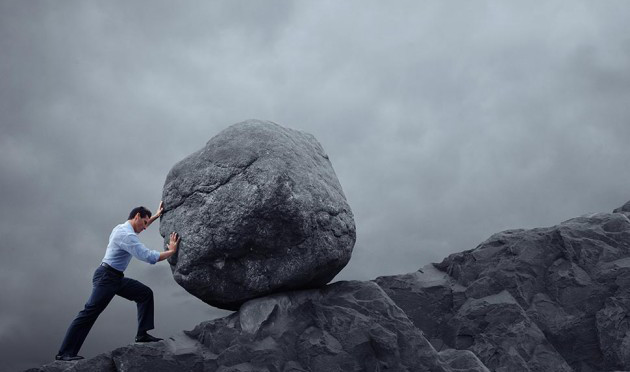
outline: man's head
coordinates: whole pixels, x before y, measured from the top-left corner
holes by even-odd
[[[133,209],[130,213],[128,219],[130,223],[134,229],[135,233],[137,234],[145,230],[149,223],[149,220],[152,214],[147,208],[141,206]]]

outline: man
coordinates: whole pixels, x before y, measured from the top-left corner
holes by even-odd
[[[171,256],[178,250],[179,236],[175,232],[171,233],[167,251],[160,252],[148,249],[139,241],[137,235],[151,225],[151,223],[161,216],[163,212],[163,202],[160,202],[157,213],[152,217],[149,210],[143,207],[134,208],[130,213],[128,219],[125,223],[115,226],[109,238],[109,242],[102,262],[95,272],[93,278],[93,289],[90,297],[85,305],[85,310],[81,310],[68,329],[55,360],[72,361],[84,358],[77,355],[88,333],[99,315],[107,306],[114,296],[117,295],[137,303],[138,327],[135,342],[153,342],[163,340],[147,334],[147,331],[154,328],[154,313],[153,294],[150,288],[136,280],[124,277],[123,273],[131,260],[132,256],[151,264],[164,260]]]

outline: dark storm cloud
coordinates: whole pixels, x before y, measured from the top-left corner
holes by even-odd
[[[197,149],[226,126],[248,118],[266,119],[314,134],[326,149],[355,214],[358,238],[353,258],[337,279],[371,279],[379,275],[408,272],[455,251],[473,248],[492,233],[509,228],[551,225],[583,213],[611,210],[629,200],[630,173],[626,169],[630,131],[630,41],[626,19],[630,8],[626,3],[550,2],[541,3],[463,2],[365,2],[241,1],[183,3],[147,1],[119,2],[46,2],[0,1],[0,210],[1,264],[0,357],[12,370],[44,363],[53,357],[69,323],[88,298],[92,271],[101,260],[111,228],[125,219],[129,210],[140,203],[155,211],[166,174],[174,163]],[[126,273],[152,287],[156,295],[156,334],[165,336],[225,313],[205,305],[175,284],[165,263],[151,266],[135,261]],[[97,321],[81,353],[90,356],[128,343],[135,332],[135,306],[117,298]],[[156,224],[140,236],[154,250],[163,246]]]

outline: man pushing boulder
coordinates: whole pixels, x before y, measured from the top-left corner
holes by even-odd
[[[154,312],[153,293],[151,289],[137,280],[125,277],[123,272],[127,268],[132,256],[151,264],[167,259],[177,251],[179,240],[179,235],[173,231],[170,235],[170,241],[168,245],[168,250],[161,252],[150,250],[139,241],[138,234],[150,226],[165,211],[161,202],[155,215],[151,216],[151,212],[142,206],[134,208],[130,213],[127,221],[113,228],[105,254],[100,266],[95,270],[93,277],[93,289],[84,309],[80,311],[69,327],[55,360],[70,361],[84,359],[78,353],[91,328],[100,314],[104,310],[115,295],[137,303],[138,327],[135,342],[153,342],[163,340],[146,333],[154,327]]]

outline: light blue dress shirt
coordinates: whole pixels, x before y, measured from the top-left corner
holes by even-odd
[[[160,254],[158,251],[150,250],[143,244],[139,240],[129,221],[126,221],[125,223],[117,225],[112,231],[110,235],[108,244],[105,255],[102,261],[106,263],[115,269],[122,272],[127,268],[132,256],[154,265],[158,261]]]

